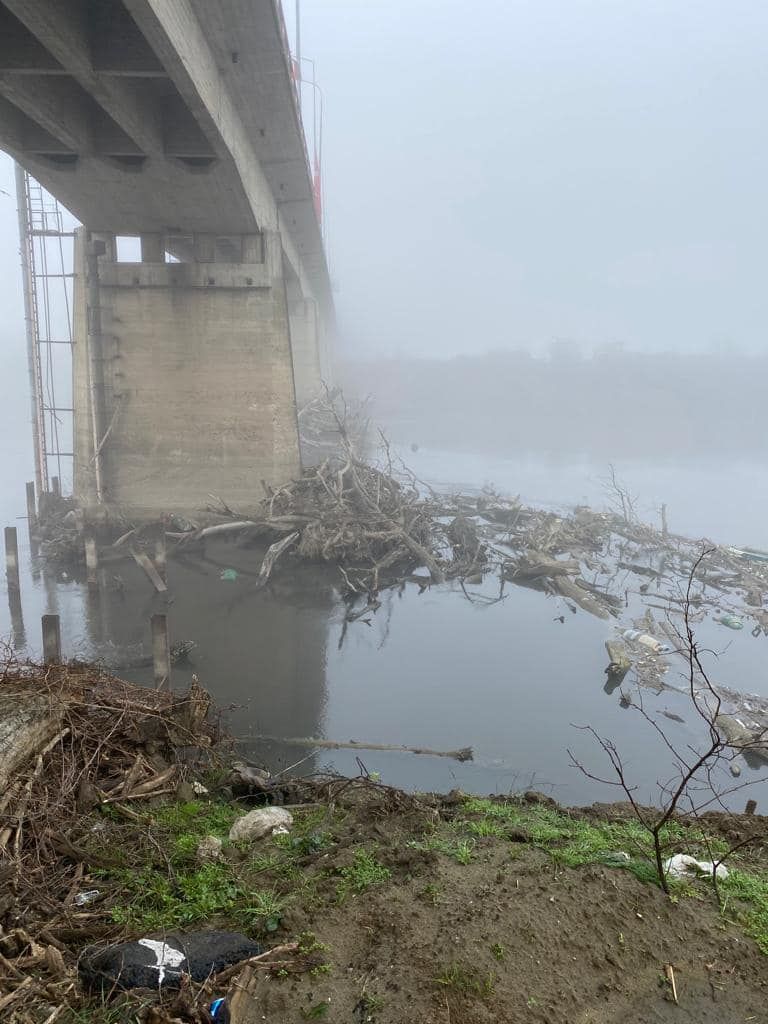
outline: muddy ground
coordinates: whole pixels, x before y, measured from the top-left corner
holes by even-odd
[[[262,972],[256,991],[261,1019],[294,1024],[313,1015],[336,1022],[394,1024],[409,1021],[437,1024],[541,1021],[550,1024],[673,1021],[734,1023],[765,1018],[768,961],[752,939],[721,915],[705,887],[668,899],[656,885],[642,882],[629,871],[596,863],[571,868],[557,863],[552,851],[526,842],[524,826],[504,836],[477,837],[466,858],[456,859],[456,846],[422,851],[410,845],[425,833],[418,813],[372,818],[367,810],[340,828],[333,852],[319,855],[306,871],[324,873],[323,903],[314,910],[297,904],[287,911],[280,928],[295,933],[311,930],[325,949],[330,972],[281,978]],[[372,851],[391,876],[337,902],[337,874],[352,865],[361,846]],[[678,1002],[676,1006],[663,969],[674,964]]]
[[[131,869],[94,870],[79,879],[83,891],[98,888],[103,896],[82,918],[86,928],[106,940],[206,927],[240,928],[270,946],[298,941],[308,956],[281,958],[282,968],[262,964],[232,1024],[298,1024],[311,1018],[346,1024],[477,1024],[531,1022],[554,1024],[646,1024],[665,1021],[730,1023],[765,1020],[768,986],[767,931],[765,856],[761,843],[746,856],[734,855],[730,882],[723,885],[724,910],[719,910],[709,882],[679,883],[668,897],[654,881],[645,837],[623,808],[567,813],[539,796],[501,801],[462,797],[412,797],[361,781],[348,789],[338,780],[330,794],[295,810],[290,834],[226,846],[218,865],[193,864],[192,851],[201,835],[225,831],[243,807],[200,801],[147,808],[131,824],[109,816],[80,830],[79,842],[97,857],[127,849]],[[192,1019],[180,1012],[176,996],[139,992],[127,999],[87,997],[60,1019],[67,1024],[114,1024],[138,1020],[161,1024]],[[701,853],[704,834],[717,850],[765,826],[761,818],[730,817],[699,825],[676,823],[668,834],[669,850]],[[241,983],[236,979],[199,1002],[226,992],[231,1002]],[[751,884],[760,887],[757,902],[740,899]],[[620,848],[632,859],[612,867]],[[677,1004],[665,967],[673,967]]]

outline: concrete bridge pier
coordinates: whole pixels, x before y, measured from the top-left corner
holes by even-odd
[[[319,316],[316,301],[312,298],[303,298],[300,289],[288,286],[288,308],[297,403],[300,407],[308,401],[321,393],[323,382],[329,382],[329,370],[325,356],[327,347],[325,341],[321,317]]]
[[[249,507],[262,495],[262,481],[279,485],[300,471],[294,360],[302,389],[311,387],[321,368],[310,357],[317,331],[312,303],[292,300],[290,314],[280,232],[243,234],[141,235],[141,262],[118,262],[114,236],[80,229],[76,240],[74,370],[75,444],[75,496],[87,507],[103,504],[142,518],[173,510],[193,515],[216,494],[234,507]]]

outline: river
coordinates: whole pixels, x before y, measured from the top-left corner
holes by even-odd
[[[84,583],[46,570],[31,559],[24,520],[20,519],[23,624],[11,621],[7,599],[0,602],[0,632],[23,654],[40,654],[40,616],[48,611],[60,614],[65,655],[117,665],[133,662],[149,652],[149,620],[154,611],[167,611],[172,641],[194,640],[190,664],[174,669],[174,687],[187,685],[193,671],[226,712],[228,724],[251,756],[278,769],[306,757],[301,770],[357,771],[355,752],[307,749],[253,740],[258,735],[325,738],[423,746],[441,750],[473,746],[475,761],[460,763],[445,758],[376,751],[358,754],[369,772],[379,772],[384,781],[410,788],[505,793],[523,788],[541,789],[567,805],[622,798],[617,790],[588,779],[572,765],[569,750],[593,773],[606,774],[608,765],[591,736],[578,728],[587,724],[616,742],[641,800],[654,800],[657,780],[669,775],[669,762],[654,731],[605,687],[605,641],[615,633],[612,625],[580,611],[560,622],[561,603],[534,591],[511,587],[499,603],[472,603],[454,586],[388,592],[375,616],[350,624],[342,638],[344,613],[332,568],[281,566],[265,592],[253,588],[261,556],[224,541],[208,544],[205,558],[169,561],[171,601],[166,604],[132,562],[103,572],[101,590],[92,596]],[[616,470],[639,497],[641,511],[650,519],[664,500],[674,530],[730,543],[768,547],[766,476],[761,466],[621,463]],[[549,462],[534,456],[511,458],[421,449],[406,456],[416,472],[435,485],[472,490],[491,484],[528,502],[557,506],[584,502],[604,504],[603,467],[586,462]],[[767,638],[731,632],[707,620],[698,638],[718,655],[709,659],[715,682],[768,695],[765,662]],[[0,501],[5,525],[24,515],[25,450],[6,441],[0,451],[6,482]],[[701,732],[685,698],[667,693],[646,698],[653,713],[672,712],[685,721],[659,719],[677,744],[695,743]],[[121,673],[144,684],[152,681],[149,668],[132,668]],[[233,567],[238,579],[221,579],[222,569]],[[676,683],[681,662],[671,667],[668,681]],[[750,793],[760,801],[763,783]]]

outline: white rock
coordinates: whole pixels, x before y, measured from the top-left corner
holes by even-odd
[[[218,861],[221,857],[222,849],[223,845],[222,840],[214,836],[207,836],[199,842],[196,852],[196,858],[199,863]]]
[[[229,837],[232,842],[241,840],[254,841],[278,830],[282,832],[288,831],[293,822],[292,814],[282,807],[271,806],[256,809],[235,821],[230,830]]]

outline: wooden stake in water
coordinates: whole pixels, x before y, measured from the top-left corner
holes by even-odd
[[[94,534],[89,531],[85,534],[84,541],[87,572],[87,582],[90,587],[94,587],[98,586],[98,555],[96,541]]]
[[[49,615],[42,616],[43,655],[45,664],[54,664],[61,662],[61,643],[60,620],[58,615]]]
[[[37,526],[37,516],[35,490],[35,486],[34,482],[26,482],[26,497],[28,528],[31,537]]]
[[[5,547],[6,569],[8,588],[18,591],[20,590],[19,573],[19,563],[17,531],[15,527],[5,527]]]
[[[167,621],[167,615],[158,613],[152,616],[151,621],[152,643],[152,649],[155,685],[159,688],[166,684],[170,685],[171,668]]]
[[[61,497],[61,492],[60,481],[58,476],[52,476],[52,492],[56,498]]]
[[[167,585],[167,556],[165,527],[161,525],[155,539],[155,568],[163,583]]]

